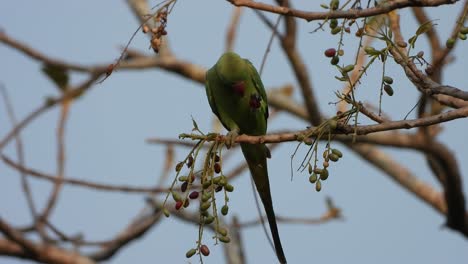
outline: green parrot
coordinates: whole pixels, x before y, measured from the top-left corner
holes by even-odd
[[[213,112],[219,119],[226,129],[230,131],[227,136],[228,138],[227,146],[230,147],[234,142],[236,136],[240,134],[255,135],[265,135],[267,128],[267,119],[269,115],[266,94],[263,84],[257,71],[250,61],[242,58],[237,54],[232,52],[227,52],[222,55],[214,66],[207,71],[205,84],[208,101]],[[271,195],[267,167],[267,158],[270,158],[270,153],[265,144],[255,144],[241,143],[240,145],[244,156],[247,162],[255,184],[266,212],[278,259],[282,263],[286,263],[286,259],[284,254],[279,236]]]

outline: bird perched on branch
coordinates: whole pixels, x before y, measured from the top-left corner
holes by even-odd
[[[267,119],[269,114],[266,93],[263,84],[257,71],[250,61],[242,58],[238,54],[231,52],[227,52],[221,56],[215,65],[207,71],[205,84],[208,101],[213,112],[229,132],[227,136],[227,146],[230,147],[234,142],[238,134],[259,135],[265,135],[267,128]],[[271,155],[265,144],[258,144],[240,143],[242,151],[247,163],[265,210],[273,239],[277,257],[280,263],[287,263],[283,250],[279,236],[270,190],[267,166],[267,159]]]

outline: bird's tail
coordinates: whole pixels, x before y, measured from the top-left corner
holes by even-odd
[[[246,143],[241,143],[241,148],[248,165],[265,210],[269,224],[277,256],[280,263],[287,263],[286,260],[281,243],[277,226],[276,219],[273,207],[270,189],[267,166],[267,157],[269,157],[269,151],[264,144],[259,144],[255,145]]]

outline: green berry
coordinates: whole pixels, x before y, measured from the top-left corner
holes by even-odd
[[[226,184],[226,186],[224,187],[227,192],[232,192],[234,190],[234,186],[233,186],[230,184]]]
[[[320,179],[322,180],[326,180],[328,178],[329,174],[328,170],[327,169],[323,169],[322,173],[320,175]]]
[[[334,162],[338,161],[339,160],[339,156],[333,153],[332,152],[329,156],[329,159]]]
[[[337,65],[339,62],[339,56],[335,56],[331,59],[330,63],[333,65]]]
[[[224,205],[221,210],[222,215],[224,215],[224,216],[228,214],[229,208],[227,205]]]
[[[310,181],[313,185],[317,180],[317,176],[314,172],[309,178],[309,183]]]
[[[456,40],[453,38],[449,38],[446,42],[446,47],[450,49],[453,48]]]
[[[341,151],[337,149],[333,149],[331,150],[333,154],[337,155],[339,158],[343,157],[343,155]]]
[[[388,84],[392,84],[393,83],[393,79],[392,78],[388,76],[384,76],[383,79],[384,82]]]
[[[355,66],[353,64],[349,64],[351,65],[348,65],[343,68],[343,72],[347,72],[345,73],[352,71],[353,71]]]
[[[321,188],[321,181],[317,181],[315,187],[317,192],[320,192]]]
[[[224,243],[229,243],[230,242],[230,238],[226,236],[224,236],[222,237],[217,238],[220,239],[218,240]]]
[[[388,94],[386,95],[393,96],[394,92],[392,87],[389,85],[384,85],[384,91]]]
[[[194,248],[190,249],[190,250],[186,252],[186,258],[190,258],[196,253],[196,249],[192,249]]]

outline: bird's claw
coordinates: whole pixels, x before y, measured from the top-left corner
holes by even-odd
[[[234,145],[235,141],[236,138],[239,134],[237,130],[233,130],[229,132],[228,132],[226,136],[226,140],[225,143],[227,148],[229,149]]]

